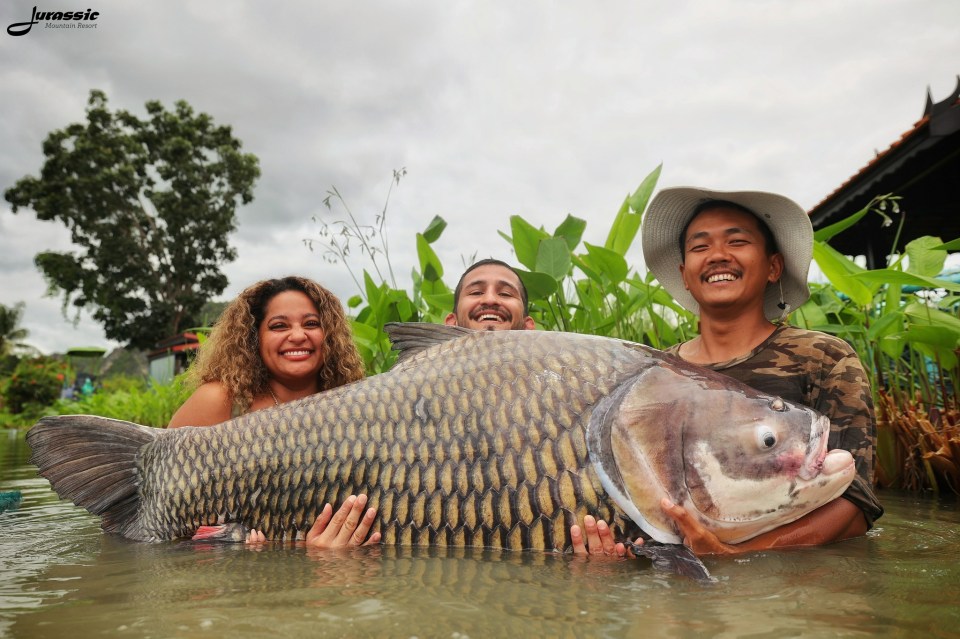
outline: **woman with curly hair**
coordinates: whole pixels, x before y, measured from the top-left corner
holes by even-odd
[[[355,346],[339,299],[317,283],[301,277],[289,277],[261,281],[245,289],[223,312],[187,374],[188,383],[197,389],[172,418],[169,427],[214,425],[248,412],[274,406],[361,379],[363,375],[363,364]]]
[[[361,379],[364,373],[363,364],[355,345],[340,300],[320,284],[305,278],[290,276],[259,282],[245,289],[223,312],[186,376],[196,390],[174,415],[168,427],[211,426],[252,411],[273,407]],[[363,512],[366,495],[349,497],[334,516],[330,504],[325,506],[307,537],[308,545],[326,547],[362,544],[375,518],[374,508]],[[261,532],[251,531],[248,542],[265,541]],[[373,533],[368,543],[379,542],[380,533]]]

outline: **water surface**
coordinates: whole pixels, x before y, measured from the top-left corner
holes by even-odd
[[[718,582],[708,587],[678,576],[655,572],[645,560],[592,560],[560,555],[380,548],[319,552],[273,545],[256,551],[242,546],[187,543],[138,544],[101,533],[98,519],[58,498],[28,462],[29,450],[20,432],[0,429],[0,491],[22,490],[23,502],[17,510],[0,514],[0,637],[183,637],[200,635],[246,637],[517,637],[521,636],[674,637],[858,637],[867,635],[957,637],[960,626],[960,514],[955,500],[883,491],[880,496],[888,512],[866,537],[821,548],[752,554],[736,558],[708,558],[705,562]]]

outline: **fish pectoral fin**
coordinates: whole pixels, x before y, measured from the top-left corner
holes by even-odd
[[[642,556],[650,559],[655,569],[664,572],[669,572],[690,578],[702,583],[713,583],[717,580],[712,577],[704,564],[688,547],[680,544],[664,544],[654,541],[648,541],[638,545],[631,542],[626,543],[629,550],[636,556]]]
[[[191,538],[194,541],[211,541],[229,543],[240,543],[245,541],[247,535],[248,529],[240,523],[229,523],[225,524],[206,526],[200,526]]]

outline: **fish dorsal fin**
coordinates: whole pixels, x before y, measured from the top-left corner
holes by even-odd
[[[393,349],[399,352],[398,362],[401,362],[420,352],[432,347],[467,335],[476,332],[472,329],[456,326],[426,323],[400,323],[392,322],[384,325],[383,329],[390,339]]]

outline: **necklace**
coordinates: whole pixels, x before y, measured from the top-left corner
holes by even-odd
[[[268,390],[275,403],[275,407],[280,405],[280,403],[272,388],[268,386]]]

